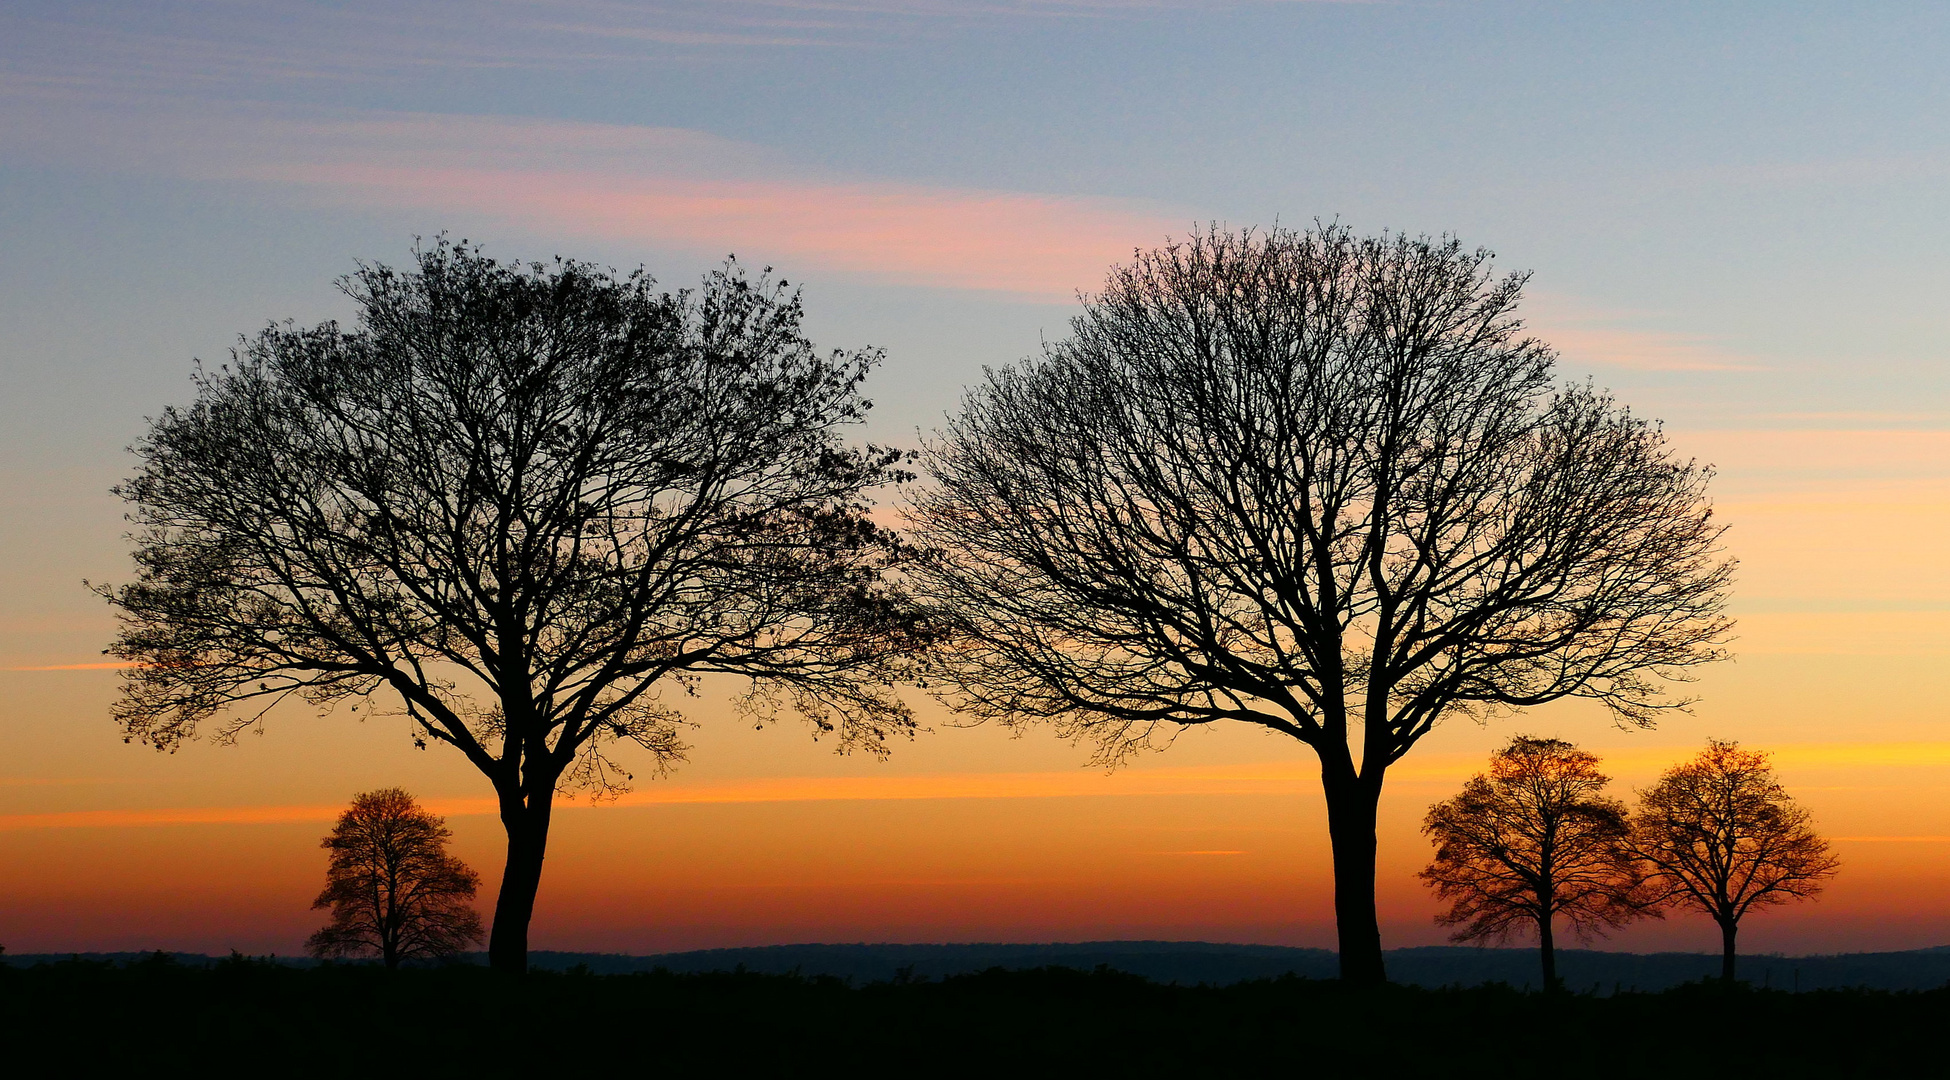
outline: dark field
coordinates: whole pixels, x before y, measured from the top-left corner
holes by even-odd
[[[1693,984],[1656,993],[1538,995],[1501,986],[1349,992],[1332,981],[1285,977],[1218,986],[1170,986],[1120,972],[1048,968],[853,985],[838,979],[750,973],[536,973],[517,981],[471,966],[393,972],[357,965],[300,968],[240,958],[202,968],[163,959],[120,966],[86,960],[0,968],[0,1044],[19,1075],[194,1071],[203,1075],[351,1076],[728,1075],[813,1075],[842,1070],[869,1075],[1226,1075],[1610,1077],[1943,1075],[1941,1031],[1950,1020],[1950,991],[1785,991]]]

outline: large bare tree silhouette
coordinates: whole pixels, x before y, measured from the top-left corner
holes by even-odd
[[[273,326],[245,343],[228,367],[199,373],[194,404],[164,412],[136,448],[142,468],[118,490],[133,506],[136,582],[102,591],[119,608],[123,629],[111,653],[133,662],[116,715],[130,738],[171,748],[214,717],[226,737],[260,721],[269,706],[294,696],[319,705],[373,699],[402,707],[420,741],[454,746],[492,782],[509,846],[488,949],[497,969],[521,970],[557,789],[613,790],[630,778],[614,748],[632,744],[655,765],[680,755],[681,692],[709,672],[750,677],[753,709],[793,708],[846,747],[878,748],[913,722],[892,687],[919,627],[884,579],[901,546],[868,518],[870,491],[900,477],[897,452],[847,447],[839,434],[869,409],[859,390],[876,352],[818,353],[801,332],[802,308],[785,283],[727,268],[693,291],[659,294],[643,273],[622,277],[576,262],[511,266],[445,240],[420,252],[411,272],[366,265],[342,284],[360,311],[357,328]]]
[[[1376,809],[1387,770],[1440,720],[1582,696],[1602,702],[1625,724],[1644,724],[1678,704],[1664,684],[1719,656],[1729,569],[1705,495],[1709,471],[1674,456],[1661,432],[1590,388],[1555,384],[1551,348],[1524,335],[1516,311],[1524,278],[1492,275],[1489,255],[1446,240],[1357,236],[1332,225],[1304,232],[1209,233],[1141,255],[1119,270],[1042,357],[990,372],[924,456],[933,483],[910,506],[920,542],[937,554],[916,573],[938,614],[960,639],[942,654],[959,708],[1006,723],[1047,720],[1114,760],[1183,726],[1236,720],[1291,736],[1317,754],[1329,814],[1342,977],[1361,983],[1385,978],[1373,896]]]

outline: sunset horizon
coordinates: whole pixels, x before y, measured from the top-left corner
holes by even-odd
[[[1675,467],[1706,466],[1712,559],[1736,560],[1723,610],[1733,627],[1660,675],[1656,725],[1574,695],[1532,707],[1460,699],[1387,770],[1374,823],[1376,918],[1384,950],[1452,943],[1422,871],[1435,853],[1424,821],[1519,734],[1588,750],[1626,807],[1717,738],[1762,753],[1840,864],[1812,899],[1756,910],[1740,927],[1740,953],[1805,956],[1950,947],[1950,569],[1950,437],[1946,81],[1950,18],[1927,6],[1859,16],[1839,6],[1261,3],[510,1],[482,14],[459,4],[241,5],[175,0],[156,6],[24,3],[0,15],[0,231],[7,253],[0,319],[0,944],[8,955],[160,951],[298,957],[321,924],[322,839],[358,793],[402,788],[452,830],[452,853],[481,877],[474,906],[491,922],[509,853],[506,794],[389,689],[314,703],[295,695],[223,739],[259,706],[233,703],[165,753],[127,711],[145,664],[129,593],[147,527],[130,478],[160,476],[153,436],[280,332],[364,326],[359,275],[387,266],[410,276],[453,249],[545,277],[569,261],[653,276],[644,296],[710,295],[714,272],[789,283],[814,351],[863,357],[865,419],[832,405],[839,443],[935,453],[1002,368],[1055,361],[1124,269],[1203,239],[1349,236],[1494,251],[1485,280],[1528,274],[1512,318],[1556,357],[1550,386],[1654,425]],[[1231,718],[1176,726],[1119,762],[1049,720],[978,722],[975,685],[964,655],[954,674],[904,672],[884,758],[784,709],[769,719],[740,708],[746,658],[714,659],[646,697],[682,753],[605,749],[631,778],[606,793],[560,781],[526,950],[637,955],[806,943],[1206,942],[1337,948],[1335,880],[1321,757],[1301,741]],[[1558,930],[1557,948],[1718,954],[1721,931],[1705,916],[1674,907],[1591,937]],[[910,531],[940,458],[888,459],[922,478],[874,486],[860,521]],[[934,646],[934,624],[885,631],[889,657]],[[1705,600],[1667,622],[1719,616]]]

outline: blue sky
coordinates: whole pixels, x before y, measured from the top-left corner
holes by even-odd
[[[138,269],[103,262],[169,261],[201,291],[230,292],[271,272],[308,296],[353,257],[397,257],[409,233],[470,226],[513,254],[558,246],[622,261],[695,269],[710,236],[605,238],[370,192],[330,199],[272,168],[281,157],[316,165],[298,127],[419,117],[423,136],[447,118],[521,118],[522,133],[456,135],[467,149],[546,141],[547,130],[576,123],[697,136],[656,163],[720,179],[879,184],[1113,201],[1170,229],[1212,219],[1241,224],[1337,217],[1359,227],[1455,232],[1539,273],[1535,288],[1587,323],[1688,339],[1795,375],[1769,382],[1769,403],[1882,407],[1879,393],[1942,389],[1931,371],[1946,275],[1943,187],[1950,174],[1950,10],[1920,5],[1554,3],[667,3],[13,3],[0,21],[6,84],[5,225],[13,290],[50,280],[120,280]],[[821,286],[847,285],[818,261],[782,249],[776,261]],[[345,137],[335,160],[344,165],[374,151],[371,133]],[[584,150],[572,167],[613,165]]]
[[[1452,231],[1535,273],[1533,318],[1565,351],[1569,374],[1590,373],[1674,423],[1771,425],[1848,412],[1874,424],[1942,424],[1949,237],[1950,11],[1938,5],[1566,3],[1017,3],[893,0],[822,2],[50,3],[16,1],[0,12],[1,355],[14,380],[0,442],[10,454],[93,460],[97,444],[119,450],[144,406],[181,390],[186,364],[268,319],[342,313],[328,283],[358,258],[401,259],[413,235],[453,229],[521,258],[565,252],[687,279],[730,249],[811,284],[814,316],[837,342],[873,341],[893,350],[881,391],[890,432],[932,423],[979,362],[1006,362],[1062,328],[1063,302],[1112,257],[1207,220],[1241,225],[1337,218],[1364,230]],[[694,197],[715,185],[756,187],[762,212],[712,216]],[[662,185],[687,189],[690,201],[607,216],[600,203],[638,204]],[[973,254],[924,239],[929,229],[991,237]],[[580,209],[549,205],[563,177],[582,180]],[[876,208],[903,221],[897,240],[872,237]],[[448,185],[456,169],[487,181],[461,198]],[[384,166],[390,180],[355,182],[344,174]],[[790,235],[823,222],[847,237]]]
[[[184,395],[192,357],[220,360],[235,337],[274,319],[318,320],[347,313],[330,283],[360,259],[403,260],[414,237],[450,229],[508,257],[583,256],[685,283],[730,251],[805,284],[816,334],[833,345],[885,345],[873,435],[900,441],[934,425],[982,365],[1012,362],[1054,334],[1111,261],[1207,221],[1238,226],[1337,218],[1362,230],[1451,231],[1534,273],[1528,313],[1573,378],[1591,377],[1673,428],[1682,448],[1723,465],[1722,497],[1824,484],[1908,483],[1944,473],[1950,273],[1950,8],[1919,4],[961,2],[957,0],[317,3],[160,0],[125,4],[16,2],[0,10],[0,456],[0,652],[45,661],[95,649],[104,618],[73,582],[121,572],[112,484],[145,415]],[[1913,599],[1934,604],[1943,574],[1918,567]],[[1766,580],[1749,598],[1779,604],[1794,588]]]

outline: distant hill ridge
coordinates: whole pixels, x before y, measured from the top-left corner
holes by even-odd
[[[1045,944],[807,944],[703,950],[653,955],[534,951],[530,964],[545,970],[565,970],[581,965],[594,973],[615,974],[663,969],[678,972],[732,971],[833,976],[862,983],[904,978],[931,979],[995,968],[1021,969],[1050,966],[1089,969],[1103,966],[1163,982],[1224,984],[1291,974],[1312,978],[1333,978],[1336,955],[1330,950],[1263,945],[1157,941],[1106,941]],[[1950,984],[1950,945],[1920,950],[1793,957],[1760,955],[1741,957],[1740,974],[1754,985],[1786,990],[1858,987],[1889,990],[1933,989]],[[1640,954],[1573,949],[1559,951],[1559,969],[1568,986],[1579,991],[1656,990],[1717,975],[1717,954],[1687,953]],[[1389,950],[1386,958],[1392,981],[1430,987],[1501,982],[1520,987],[1538,984],[1536,952],[1521,948],[1423,947]],[[3,954],[0,960],[22,966],[67,959],[71,954]],[[149,953],[91,953],[83,958],[128,963],[154,954]],[[182,963],[205,964],[221,959],[200,954],[171,954]],[[281,959],[284,963],[310,965],[309,959]]]

